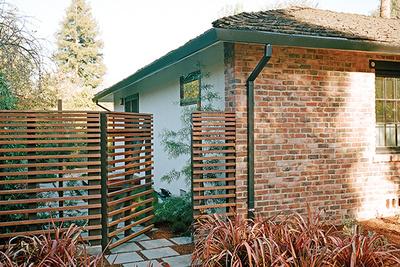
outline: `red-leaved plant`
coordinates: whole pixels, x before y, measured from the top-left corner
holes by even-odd
[[[93,267],[102,266],[102,255],[92,256],[88,255],[83,241],[80,236],[81,232],[81,228],[75,225],[71,225],[68,229],[64,230],[59,227],[54,226],[54,234],[44,234],[36,236],[19,236],[12,238],[7,246],[7,250],[0,252],[0,267],[28,267],[32,266],[43,267],[63,266],[73,267],[84,266]]]
[[[332,239],[332,260],[336,266],[350,267],[357,266],[400,266],[399,255],[399,250],[392,244],[388,243],[386,239],[383,236],[371,233],[366,235],[361,234],[357,226],[351,236],[345,236],[342,238],[338,238]]]
[[[375,234],[364,236],[357,231],[351,236],[347,236],[330,224],[322,220],[321,213],[314,213],[309,209],[306,218],[296,213],[278,218],[274,217],[265,219],[257,218],[253,220],[246,220],[239,216],[232,220],[228,218],[221,218],[215,215],[202,217],[195,223],[195,250],[193,254],[193,263],[202,266],[214,266],[253,267],[264,266],[311,267],[330,266],[334,267],[351,266],[400,266],[399,250],[392,245],[386,243],[383,237]]]

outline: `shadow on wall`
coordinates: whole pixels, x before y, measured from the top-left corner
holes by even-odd
[[[316,49],[311,49],[274,47],[273,57],[259,79],[256,81],[255,136],[256,143],[255,150],[256,158],[255,171],[256,211],[266,216],[274,214],[296,211],[304,213],[306,202],[315,208],[323,208],[331,218],[339,224],[346,217],[355,217],[361,219],[396,214],[397,208],[386,208],[386,199],[398,199],[399,185],[395,175],[399,175],[398,163],[388,162],[380,162],[375,152],[375,76],[368,64],[371,57],[383,58],[372,54]],[[238,65],[245,66],[251,65],[262,53],[262,46],[237,45],[235,51],[236,58],[245,62]],[[241,79],[246,79],[247,72],[238,73]]]
[[[370,59],[400,61],[400,55],[379,55],[373,53],[274,46],[271,60],[255,82],[255,189],[256,213],[267,216],[295,211],[305,214],[307,202],[313,207],[325,209],[335,222],[341,223],[344,218],[353,217],[360,219],[396,214],[398,209],[400,162],[391,162],[375,153],[375,75],[369,64]],[[224,18],[213,23],[215,27],[334,37],[365,41],[372,47],[380,41],[389,44],[399,44],[397,20],[380,20],[365,16],[358,16],[318,10],[293,8],[289,10],[280,10],[238,14],[234,19]],[[237,173],[240,209],[244,211],[246,200],[246,157],[244,153],[246,145],[246,90],[245,81],[263,54],[263,45],[235,44],[233,51],[233,62],[227,61],[227,96],[232,102],[227,103],[227,109],[235,109],[238,123],[237,140]]]

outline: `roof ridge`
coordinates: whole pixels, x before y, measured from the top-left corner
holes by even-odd
[[[292,6],[284,8],[275,8],[263,10],[255,11],[244,11],[237,14],[226,16],[221,17],[213,21],[212,24],[215,28],[214,24],[215,24],[219,21],[224,19],[231,18],[239,17],[245,15],[252,15],[263,14],[267,15],[270,13],[278,11],[285,12],[293,12],[301,10],[308,10],[321,11],[333,14],[349,15],[366,18],[373,18],[378,20],[387,21],[397,21],[397,19],[400,23],[400,20],[396,18],[384,18],[376,16],[362,14],[349,12],[335,11],[327,9],[315,8],[314,7],[298,6],[294,5],[296,6]],[[290,14],[285,14],[288,15]]]

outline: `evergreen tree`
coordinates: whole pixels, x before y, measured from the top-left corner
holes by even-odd
[[[392,0],[391,5],[391,17],[393,18],[400,19],[400,0]]]
[[[105,71],[105,67],[103,63],[103,56],[101,52],[103,44],[98,38],[98,31],[96,22],[92,15],[90,6],[83,0],[72,0],[71,4],[66,11],[66,17],[62,23],[62,27],[57,36],[57,40],[58,50],[55,55],[55,60],[61,72],[69,76],[72,80],[79,78],[85,87],[94,88],[98,87],[101,83]]]

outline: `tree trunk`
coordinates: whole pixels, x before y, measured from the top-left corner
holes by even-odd
[[[385,18],[390,18],[391,16],[391,0],[380,0],[380,17]]]
[[[392,8],[394,12],[394,16],[393,17],[397,19],[400,19],[400,0],[393,0],[392,3]]]

